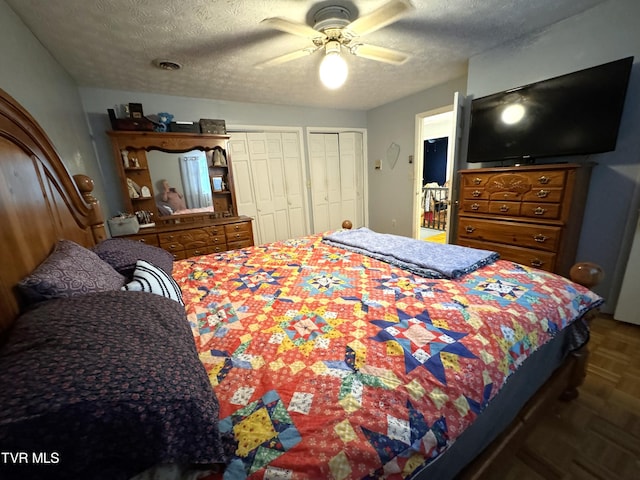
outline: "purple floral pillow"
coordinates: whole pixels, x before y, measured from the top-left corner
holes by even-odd
[[[74,242],[67,240],[59,240],[52,254],[29,275],[18,283],[18,289],[29,304],[56,298],[72,297],[94,292],[118,290],[125,284],[125,278],[112,267],[92,251]]]
[[[172,275],[174,255],[163,249],[132,240],[123,238],[111,238],[101,242],[91,249],[101,258],[129,280],[132,279],[136,266],[137,260],[143,260],[160,268],[169,275]]]

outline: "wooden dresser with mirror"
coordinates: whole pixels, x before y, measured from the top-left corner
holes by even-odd
[[[590,178],[592,164],[583,165],[566,163],[561,164],[536,165],[513,167],[480,168],[460,171],[459,211],[455,244],[495,251],[504,259],[568,276],[575,259]]]
[[[233,179],[232,165],[227,146],[229,136],[212,134],[127,131],[108,131],[113,150],[113,155],[120,183],[123,202],[128,213],[147,212],[151,227],[142,224],[139,233],[121,236],[163,248],[173,253],[176,260],[192,256],[248,247],[254,244],[251,218],[238,215]],[[171,187],[171,192],[179,196],[182,206],[177,209],[166,201],[164,182]]]

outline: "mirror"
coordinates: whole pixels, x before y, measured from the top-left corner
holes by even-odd
[[[147,151],[147,162],[159,213],[161,216],[209,211],[213,211],[213,202],[207,157],[206,153],[200,150],[194,150],[183,153],[168,153],[155,150]]]

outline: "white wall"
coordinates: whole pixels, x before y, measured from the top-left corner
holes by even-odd
[[[610,313],[614,310],[640,204],[640,188],[637,182],[640,172],[640,43],[640,3],[636,0],[612,0],[558,23],[542,32],[470,58],[467,94],[477,97],[634,55],[635,59],[618,139],[616,151],[587,157],[573,157],[557,159],[561,161],[594,161],[598,163],[593,172],[577,256],[578,261],[594,261],[605,269],[605,279],[596,290],[607,302],[602,311]]]
[[[454,92],[464,93],[466,89],[466,78],[459,78],[446,84],[426,90],[389,104],[367,111],[369,202],[369,227],[377,231],[412,236],[413,228],[413,211],[414,165],[409,163],[408,157],[415,154],[415,123],[417,114],[453,104]],[[392,141],[400,146],[399,160],[392,170],[386,160],[386,152]],[[382,170],[374,170],[375,160],[382,160]]]
[[[0,87],[15,99],[30,113],[46,132],[71,174],[85,173],[95,180],[94,194],[104,204],[105,196],[101,176],[91,141],[77,87],[69,75],[43,47],[4,0],[0,0]]]

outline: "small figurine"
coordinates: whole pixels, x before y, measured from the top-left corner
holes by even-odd
[[[221,149],[216,148],[213,153],[213,166],[225,166],[227,165],[225,156],[221,150]]]
[[[130,199],[131,198],[139,198],[140,196],[139,190],[139,186],[132,180],[129,178],[127,178],[128,191]]]
[[[121,151],[121,155],[124,167],[124,168],[128,168],[130,167],[130,163],[128,155],[128,150],[124,149],[122,150]]]

